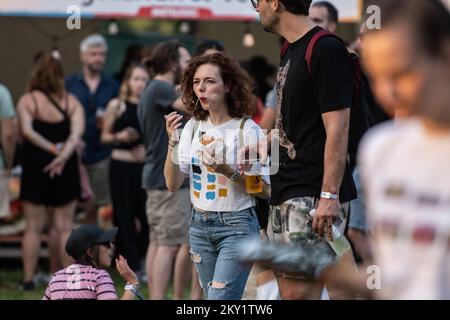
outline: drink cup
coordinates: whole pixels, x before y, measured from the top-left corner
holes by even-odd
[[[263,190],[263,183],[261,175],[261,165],[258,163],[254,163],[250,168],[244,172],[245,178],[245,182],[246,192],[250,194],[254,194],[261,193]]]

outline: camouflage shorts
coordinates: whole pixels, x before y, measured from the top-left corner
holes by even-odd
[[[269,219],[267,230],[268,237],[272,241],[290,244],[294,246],[313,246],[318,243],[327,241],[323,238],[319,238],[312,228],[312,218],[308,213],[318,205],[319,198],[311,197],[297,197],[289,200],[277,206],[270,206]],[[344,232],[348,215],[349,202],[341,204],[339,217],[334,221],[334,225],[338,228],[340,232]],[[329,246],[330,255],[335,255]]]

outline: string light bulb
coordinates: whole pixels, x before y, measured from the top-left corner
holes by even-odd
[[[244,47],[249,48],[253,47],[255,44],[255,39],[253,34],[252,33],[249,25],[247,25],[243,38],[242,42]]]
[[[112,19],[108,27],[108,34],[111,35],[117,35],[119,32],[119,27],[116,20],[114,19]]]
[[[184,21],[180,23],[179,28],[179,32],[182,34],[187,34],[191,32],[191,28],[189,23],[186,21]]]

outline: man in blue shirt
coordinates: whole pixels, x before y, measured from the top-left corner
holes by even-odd
[[[106,60],[107,46],[106,40],[102,36],[97,34],[93,34],[84,39],[80,45],[80,55],[82,63],[82,71],[66,78],[66,90],[75,95],[84,107],[86,122],[86,129],[83,139],[86,145],[84,154],[83,161],[87,168],[90,184],[94,194],[94,198],[86,202],[87,222],[92,223],[96,223],[96,213],[98,206],[103,206],[110,203],[108,176],[109,160],[111,151],[109,146],[101,144],[100,140],[102,120],[102,115],[109,101],[118,96],[119,84],[110,77],[103,73],[103,68]]]

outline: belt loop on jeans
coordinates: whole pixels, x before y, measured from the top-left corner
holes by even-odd
[[[256,208],[257,207],[254,206],[250,207],[251,215],[255,218],[257,218],[257,215]]]
[[[219,211],[217,213],[219,220],[220,223],[223,224],[224,224],[223,215],[223,213]]]

